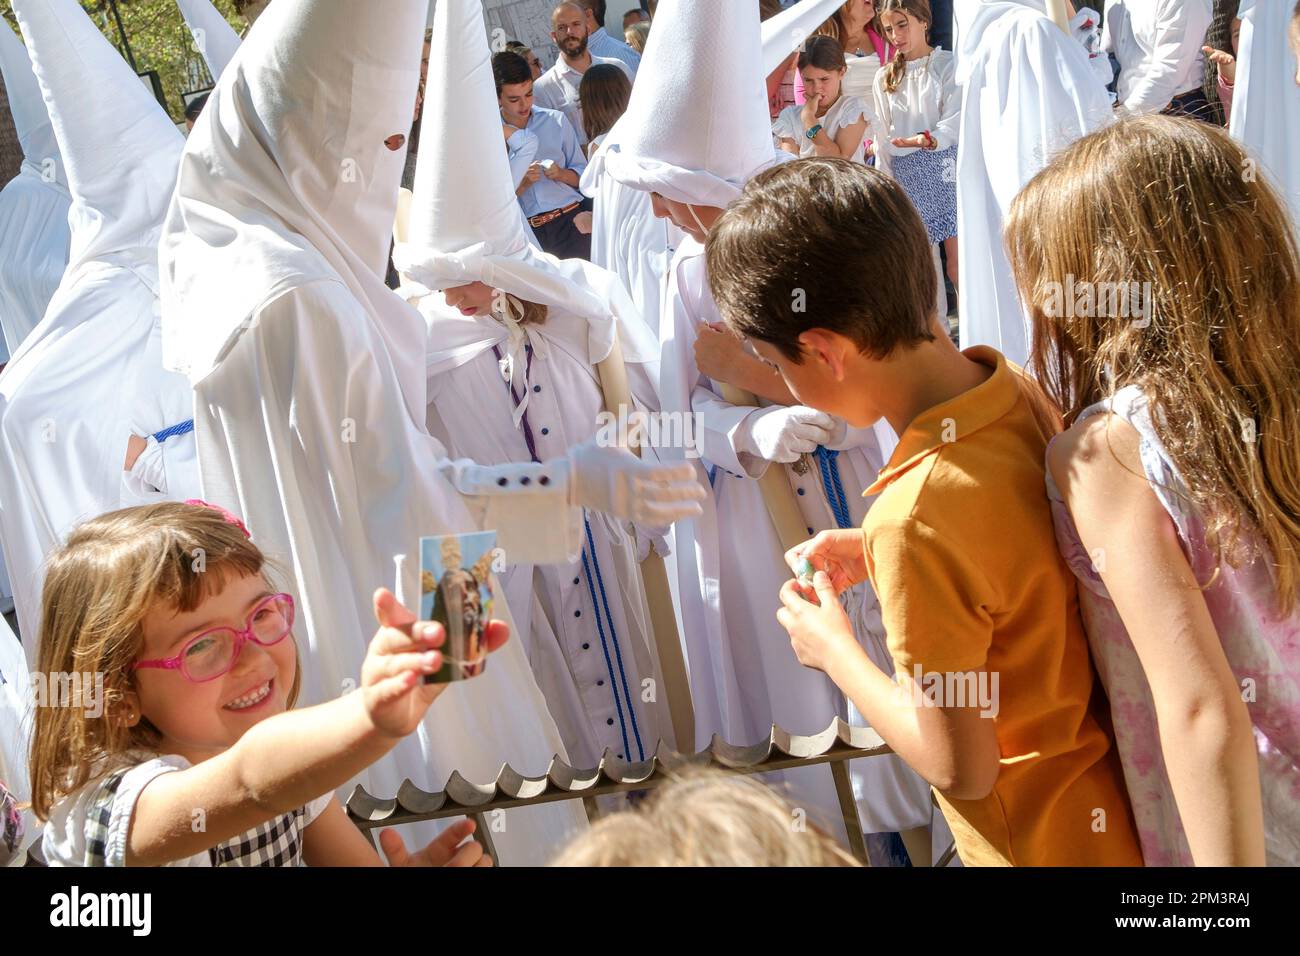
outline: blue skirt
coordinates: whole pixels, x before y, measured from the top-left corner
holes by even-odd
[[[932,151],[919,149],[909,154],[891,158],[891,169],[895,178],[902,186],[921,216],[932,244],[957,235],[956,180],[957,146],[952,146],[945,149]]]

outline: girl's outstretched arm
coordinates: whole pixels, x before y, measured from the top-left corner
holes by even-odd
[[[1128,423],[1112,415],[1098,415],[1059,437],[1049,449],[1048,465],[1072,515],[1082,544],[1088,550],[1129,634],[1149,684],[1156,709],[1161,751],[1194,862],[1198,865],[1265,865],[1264,838],[1257,755],[1251,720],[1195,576],[1181,548],[1177,531],[1144,477],[1139,454],[1139,435]]]
[[[362,667],[361,688],[334,701],[273,716],[252,727],[227,751],[184,770],[159,775],[142,790],[132,814],[126,849],[126,865],[157,865],[195,855],[339,787],[384,755],[419,723],[430,704],[447,685],[423,684],[420,678],[441,668],[439,647],[445,638],[439,625],[420,623],[384,589],[376,593],[375,606],[379,627]],[[504,624],[489,632],[490,650],[505,642]],[[196,811],[202,811],[203,828],[195,830]]]

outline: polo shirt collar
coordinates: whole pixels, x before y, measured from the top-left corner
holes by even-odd
[[[880,472],[878,480],[863,492],[864,497],[877,494],[902,474],[948,443],[961,440],[1008,414],[1022,398],[1016,371],[997,350],[986,346],[975,346],[962,351],[967,358],[993,369],[993,373],[985,382],[939,405],[925,411],[906,427],[890,460]]]

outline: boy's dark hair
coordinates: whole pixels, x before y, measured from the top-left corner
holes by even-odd
[[[496,92],[499,97],[505,85],[514,85],[532,81],[532,71],[526,60],[516,52],[504,51],[493,55],[492,60],[492,66],[496,88]]]
[[[206,105],[210,96],[211,91],[206,91],[195,97],[185,106],[184,114],[186,119],[192,123],[196,122],[200,114]]]
[[[801,362],[800,334],[816,327],[849,337],[864,354],[877,359],[934,338],[931,324],[937,301],[937,282],[928,235],[921,219],[900,185],[884,174],[845,159],[813,157],[777,165],[753,178],[710,230],[706,245],[706,265],[711,290],[726,322],[734,332],[771,344],[793,361]]]

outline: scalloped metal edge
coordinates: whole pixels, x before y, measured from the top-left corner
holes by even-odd
[[[358,784],[345,804],[350,818],[362,829],[559,800],[586,798],[643,787],[659,786],[683,767],[715,767],[736,772],[751,773],[888,754],[893,750],[870,728],[851,725],[836,717],[826,729],[814,735],[794,735],[773,724],[767,739],[748,746],[736,746],[715,735],[706,750],[688,754],[673,751],[661,741],[653,757],[634,763],[619,759],[608,749],[595,768],[575,768],[555,755],[544,776],[527,776],[505,764],[492,783],[476,784],[454,770],[442,791],[428,792],[405,779],[394,798],[376,797]]]

